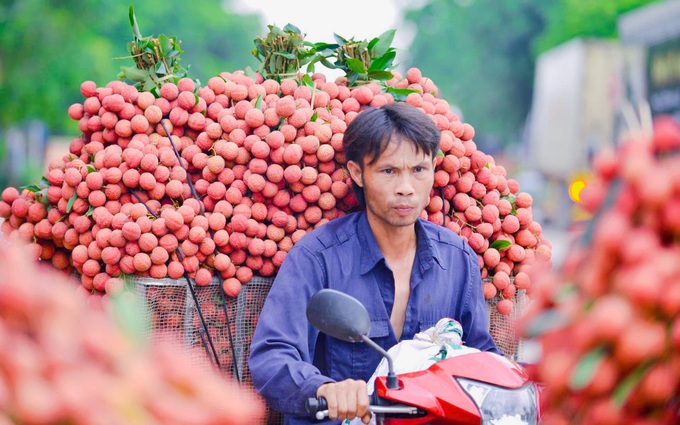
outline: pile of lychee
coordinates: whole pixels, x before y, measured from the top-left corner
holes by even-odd
[[[136,339],[134,333],[126,332],[111,315],[89,307],[85,299],[74,295],[72,280],[52,268],[38,264],[31,259],[24,243],[14,241],[9,245],[0,241],[0,330],[0,424],[91,424],[95,423],[124,424],[221,424],[242,425],[260,423],[264,414],[264,403],[252,390],[239,386],[227,379],[216,370],[196,363],[176,341],[155,339],[151,343]],[[121,292],[122,304],[131,293]]]
[[[566,257],[562,270],[535,275],[539,289],[524,319],[524,331],[540,341],[543,353],[535,378],[544,384],[545,422],[558,424],[678,424],[680,418],[680,265],[680,125],[669,116],[655,119],[653,131],[632,133],[624,138],[616,149],[606,148],[596,154],[592,166],[594,175],[582,192],[583,203],[593,215]]]
[[[200,87],[188,77],[162,85],[158,97],[121,81],[112,81],[100,88],[90,80],[80,85],[84,100],[69,107],[68,115],[77,122],[82,134],[72,140],[68,154],[50,163],[43,182],[32,189],[7,188],[3,191],[0,212],[4,234],[17,233],[32,246],[35,258],[51,262],[59,269],[79,272],[83,289],[102,293],[120,285],[121,274],[178,279],[186,273],[199,285],[208,285],[219,274],[227,294],[233,296],[254,276],[274,276],[290,248],[310,230],[359,208],[353,193],[342,147],[343,134],[350,122],[367,107],[379,107],[392,102],[406,102],[426,112],[442,131],[431,201],[421,216],[459,233],[477,253],[487,299],[498,298],[498,310],[507,315],[512,310],[515,291],[533,289],[527,271],[535,261],[550,262],[552,245],[543,237],[541,225],[532,219],[532,195],[519,191],[519,185],[493,157],[476,148],[473,126],[463,122],[438,95],[437,86],[413,67],[403,76],[395,72],[392,80],[348,87],[345,78],[332,83],[321,73],[312,74],[313,84],[306,84],[302,78],[288,78],[280,82],[257,75],[249,76],[243,71],[223,72]],[[394,95],[389,88],[413,90],[407,95]]]

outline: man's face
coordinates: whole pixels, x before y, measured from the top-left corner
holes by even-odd
[[[417,152],[415,144],[405,139],[401,143],[393,138],[386,149],[378,159],[371,164],[366,164],[370,158],[366,158],[363,173],[358,165],[350,160],[348,167],[353,179],[364,190],[367,212],[372,222],[376,220],[388,226],[399,227],[412,225],[429,202],[429,196],[434,180],[434,159],[429,155],[423,152]]]

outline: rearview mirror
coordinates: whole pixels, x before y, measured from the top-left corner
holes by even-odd
[[[370,330],[370,317],[364,306],[357,299],[339,291],[331,289],[322,289],[311,297],[307,305],[306,314],[308,321],[321,332],[341,340],[351,342],[361,342],[367,336]]]

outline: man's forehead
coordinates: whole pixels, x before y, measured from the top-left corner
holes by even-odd
[[[416,156],[419,161],[430,158],[429,156],[423,149],[419,149],[416,143],[406,138],[397,138],[395,135],[388,143],[385,148],[375,160],[374,162],[382,162],[397,159],[402,159],[404,151],[411,153]]]

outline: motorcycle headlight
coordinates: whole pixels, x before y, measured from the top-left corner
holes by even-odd
[[[532,382],[520,388],[514,389],[503,388],[463,378],[456,378],[464,390],[474,401],[480,410],[483,425],[537,425],[537,405],[536,388]]]

